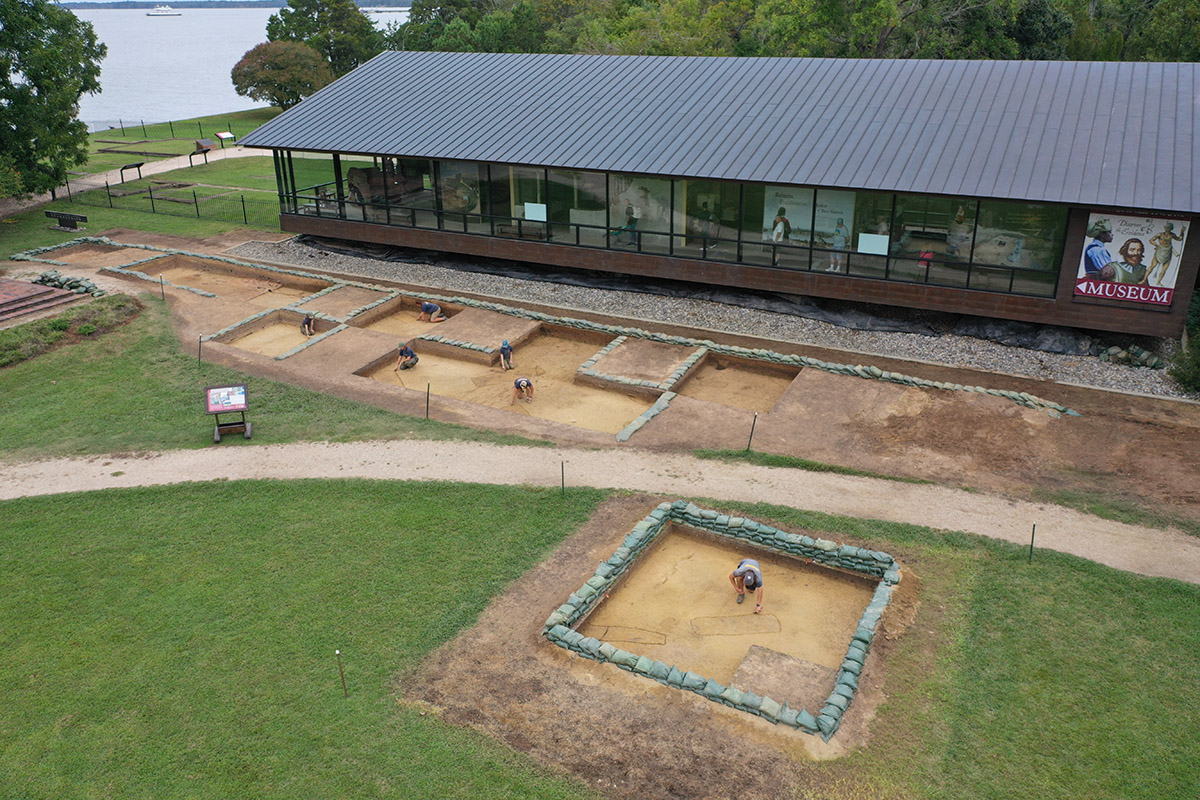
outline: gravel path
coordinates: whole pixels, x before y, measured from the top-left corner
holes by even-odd
[[[581,485],[740,502],[765,502],[847,516],[894,521],[969,532],[1027,546],[1033,524],[1037,524],[1036,547],[1069,553],[1120,569],[1200,584],[1200,539],[1172,530],[1156,530],[1104,520],[1058,506],[1016,501],[939,486],[703,460],[690,456],[625,449],[621,451],[508,447],[480,443],[414,440],[336,444],[324,443],[234,447],[62,459],[23,463],[0,463],[0,500],[57,493],[211,480],[330,478],[365,478],[399,480],[442,480],[510,485],[559,486],[564,474],[567,485]]]
[[[1100,388],[1162,396],[1200,400],[1200,394],[1185,392],[1162,371],[1110,364],[1091,356],[1053,354],[966,336],[901,333],[857,330],[793,315],[749,309],[710,301],[560,284],[479,273],[423,263],[386,261],[320,251],[292,239],[278,243],[251,242],[232,249],[230,255],[372,279],[393,280],[451,293],[459,291],[485,295],[515,304],[534,302],[556,306],[565,310],[578,309],[642,320],[651,327],[657,319],[697,329],[756,336],[779,341],[1012,374]],[[1169,355],[1177,344],[1169,340],[1155,340],[1155,351]],[[1134,338],[1114,336],[1113,343],[1125,346]]]

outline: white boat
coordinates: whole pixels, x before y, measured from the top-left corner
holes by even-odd
[[[161,16],[180,16],[182,12],[173,9],[168,5],[159,5],[147,12],[146,16],[158,17]]]

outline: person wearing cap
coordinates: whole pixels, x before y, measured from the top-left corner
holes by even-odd
[[[421,303],[420,312],[417,319],[419,320],[428,319],[429,322],[441,322],[448,318],[443,314],[439,305],[429,301],[425,301]]]
[[[534,392],[534,387],[532,381],[525,377],[520,377],[514,383],[512,398],[510,405],[514,405],[518,396],[523,396],[527,403],[531,403]]]
[[[760,566],[758,561],[746,558],[740,561],[736,569],[730,574],[729,578],[736,591],[738,604],[743,603],[747,591],[754,591],[756,595],[755,615],[761,613],[763,597],[763,580]]]
[[[419,358],[407,343],[401,342],[399,346],[398,357],[394,371],[411,369],[417,365]]]
[[[514,368],[512,357],[513,349],[508,340],[504,339],[499,350],[500,354],[500,364],[503,370],[507,371]]]
[[[310,338],[315,332],[315,323],[313,317],[307,313],[302,320],[301,329],[303,335]]]
[[[1107,244],[1113,241],[1113,237],[1111,223],[1106,219],[1098,219],[1087,230],[1087,235],[1093,237],[1092,242],[1085,247],[1084,262],[1085,276],[1100,279],[1102,270],[1115,260],[1107,249]]]

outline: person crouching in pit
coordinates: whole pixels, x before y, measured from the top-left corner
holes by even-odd
[[[742,559],[735,570],[730,574],[729,578],[734,587],[737,594],[737,604],[743,604],[747,590],[756,592],[756,601],[755,614],[761,613],[763,597],[763,582],[760,564],[755,559]]]
[[[514,404],[519,396],[523,397],[527,403],[531,403],[533,398],[534,388],[532,381],[524,377],[520,377],[514,383],[514,388],[510,405]]]

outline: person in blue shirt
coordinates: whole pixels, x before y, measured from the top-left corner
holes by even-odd
[[[738,605],[744,602],[746,591],[756,591],[755,615],[761,613],[763,597],[763,580],[760,566],[757,560],[747,558],[740,561],[736,569],[730,574],[729,578],[736,591]]]
[[[1113,241],[1111,223],[1105,219],[1101,219],[1090,225],[1086,235],[1093,237],[1093,241],[1086,246],[1084,260],[1085,276],[1101,280],[1104,268],[1115,261],[1105,245]]]
[[[510,405],[514,405],[518,396],[523,396],[527,403],[531,403],[533,398],[534,388],[532,381],[525,377],[520,377],[514,383],[512,398]]]
[[[315,323],[313,317],[310,315],[306,314],[302,320],[301,329],[303,334],[307,337],[313,336],[315,332]]]
[[[448,319],[442,312],[441,308],[438,304],[427,301],[421,302],[420,313],[417,319],[422,320],[427,319],[431,322],[440,322]]]
[[[512,357],[513,349],[508,340],[503,340],[500,349],[500,364],[503,370],[507,371],[514,368]]]
[[[417,365],[419,358],[407,343],[402,342],[399,347],[399,352],[397,362],[394,371],[411,369]]]

